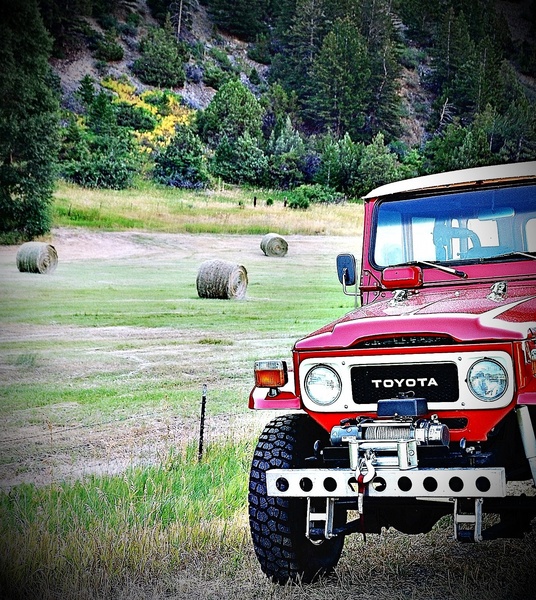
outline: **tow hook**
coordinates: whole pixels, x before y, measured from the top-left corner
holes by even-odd
[[[374,464],[374,461],[376,457],[372,449],[368,448],[361,457],[359,456],[360,440],[355,439],[348,440],[350,463],[350,468],[355,471],[355,476],[358,481],[361,479],[363,483],[369,483],[374,478],[376,471]]]
[[[374,478],[376,471],[374,464],[375,454],[368,448],[360,459],[358,455],[359,451],[359,443],[355,440],[349,440],[350,456],[350,466],[355,472],[355,478],[357,483],[358,501],[358,510],[361,521],[363,517],[364,507],[364,496],[366,485]]]
[[[359,474],[356,470],[356,477],[359,479],[362,475],[362,480],[364,484],[368,483],[375,477],[376,471],[373,463],[375,456],[371,450],[367,450],[364,457],[360,459],[358,468]]]

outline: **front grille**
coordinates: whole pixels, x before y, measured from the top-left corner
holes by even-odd
[[[452,418],[446,418],[442,417],[440,421],[450,429],[448,430],[461,430],[466,428],[468,424],[468,420],[466,417]]]
[[[454,340],[448,336],[442,336],[408,335],[406,336],[394,336],[383,338],[378,338],[366,340],[358,343],[355,347],[358,348],[383,348],[396,347],[449,345],[454,343]]]
[[[393,398],[402,393],[412,392],[415,396],[424,398],[429,402],[456,402],[459,397],[458,377],[456,363],[446,363],[379,365],[355,366],[351,368],[351,378],[353,401],[358,404],[375,404],[379,399]]]

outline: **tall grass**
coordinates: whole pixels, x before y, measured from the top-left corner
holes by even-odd
[[[63,236],[61,229],[50,235],[59,252],[59,266],[50,278],[18,273],[14,259],[16,248],[0,248],[0,278],[3,284],[0,306],[0,373],[8,375],[0,382],[0,475],[8,473],[11,481],[36,480],[39,485],[1,483],[6,492],[0,498],[0,598],[117,598],[131,591],[140,598],[167,596],[172,588],[178,597],[193,597],[199,579],[214,584],[213,598],[237,597],[234,579],[271,587],[259,570],[249,538],[246,505],[247,471],[258,427],[249,426],[248,395],[252,385],[252,362],[260,357],[289,357],[293,340],[345,313],[354,302],[342,295],[335,271],[335,256],[350,238],[294,236],[285,259],[268,259],[260,249],[260,236],[197,235],[171,236],[145,231],[122,235],[101,232],[89,242],[86,229]],[[197,268],[209,256],[235,260],[247,266],[249,282],[246,300],[233,302],[198,298],[195,286]],[[190,441],[197,431],[201,383],[208,383],[206,435],[207,454],[199,466]],[[113,243],[114,252],[93,252],[93,245]],[[80,478],[75,480],[69,470],[71,462]],[[152,586],[164,586],[153,597]],[[115,475],[90,475],[97,470]],[[125,463],[139,466],[125,471]],[[114,204],[117,217],[123,212]]]
[[[523,540],[502,540],[474,545],[462,545],[452,540],[452,521],[446,517],[428,534],[406,536],[390,530],[363,538],[357,534],[349,538],[335,575],[311,585],[290,584],[281,588],[266,579],[256,564],[247,528],[245,501],[250,450],[247,443],[233,441],[209,446],[201,464],[197,462],[195,446],[171,455],[160,466],[132,469],[117,477],[94,477],[79,482],[41,487],[23,485],[0,495],[0,597],[11,600],[27,599],[110,600],[156,599],[271,600],[348,600],[405,600],[409,598],[427,600],[529,600],[534,597],[536,548],[536,537],[534,531]]]
[[[53,219],[55,226],[78,226],[110,231],[133,229],[178,233],[263,234],[273,230],[281,234],[298,234],[359,235],[361,223],[361,212],[355,203],[330,205],[322,204],[313,205],[307,210],[296,210],[285,208],[285,193],[277,190],[251,190],[237,187],[225,186],[217,190],[197,191],[180,190],[143,182],[136,188],[120,191],[90,190],[60,181],[55,194]]]
[[[102,590],[120,583],[123,576],[136,577],[142,581],[194,568],[209,557],[217,557],[222,569],[227,569],[225,557],[231,557],[231,565],[240,560],[245,548],[244,520],[250,447],[242,440],[210,445],[199,463],[194,445],[172,452],[161,465],[130,469],[121,476],[90,477],[82,481],[45,486],[22,485],[0,495],[0,590],[2,598],[51,597],[77,598],[80,590]]]

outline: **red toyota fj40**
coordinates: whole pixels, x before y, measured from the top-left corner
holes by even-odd
[[[360,276],[356,275],[356,262],[351,253],[337,257],[337,269],[345,293],[359,296],[361,307],[295,343],[291,366],[280,360],[260,360],[255,363],[255,386],[250,396],[250,408],[287,411],[267,424],[257,444],[250,472],[249,511],[252,540],[261,568],[273,581],[310,580],[333,569],[339,560],[345,536],[353,532],[378,533],[386,526],[408,534],[428,532],[443,515],[452,514],[456,539],[475,542],[502,537],[522,537],[536,515],[536,496],[514,493],[509,482],[536,480],[536,161],[437,174],[389,184],[370,192],[364,199],[364,232]],[[497,513],[494,526],[484,527],[482,513]]]

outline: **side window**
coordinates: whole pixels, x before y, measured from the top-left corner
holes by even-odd
[[[403,233],[401,217],[399,212],[385,210],[382,216],[382,220],[377,230],[374,252],[374,259],[375,263],[382,266],[393,265],[400,263],[404,261],[403,250]]]
[[[433,234],[435,219],[419,217],[416,217],[412,219],[413,260],[436,260],[436,252],[433,238]]]
[[[536,218],[532,218],[526,223],[525,237],[527,244],[526,250],[529,252],[536,252]]]
[[[500,246],[498,228],[496,220],[488,219],[490,220],[470,219],[468,222],[468,228],[476,233],[480,241],[481,246],[486,247],[495,247]]]

